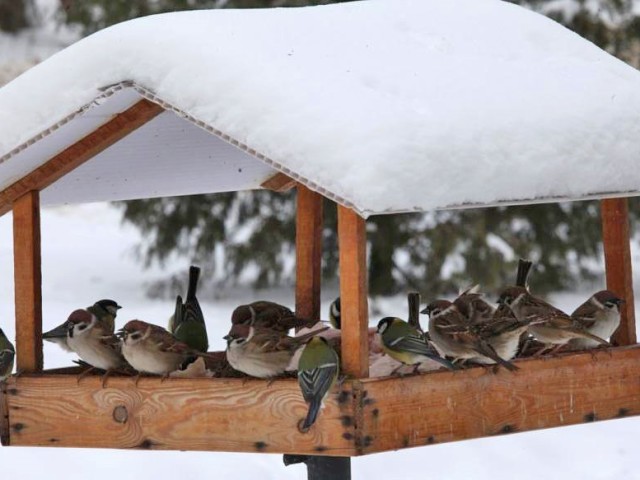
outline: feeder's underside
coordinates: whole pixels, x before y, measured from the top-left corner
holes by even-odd
[[[478,367],[452,372],[440,371],[412,376],[345,381],[327,400],[316,424],[304,435],[296,427],[307,411],[295,379],[277,380],[271,383],[257,379],[140,378],[138,387],[130,377],[110,377],[106,387],[102,389],[100,376],[87,376],[78,383],[77,375],[49,372],[11,377],[0,389],[0,433],[3,445],[225,451],[354,456],[403,448],[624,417],[640,414],[640,345],[516,361],[521,370],[514,373],[501,369]]]

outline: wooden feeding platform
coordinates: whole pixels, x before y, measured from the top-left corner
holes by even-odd
[[[569,188],[550,198],[536,190],[557,171],[532,172],[519,197],[498,191],[493,202],[470,199],[459,192],[459,203],[429,203],[408,187],[406,203],[384,204],[385,195],[377,192],[374,203],[331,180],[358,163],[365,167],[368,157],[353,158],[327,176],[285,157],[271,158],[246,135],[241,140],[219,129],[215,121],[196,117],[171,94],[165,99],[150,86],[127,80],[92,93],[89,86],[72,106],[63,103],[50,126],[36,112],[31,115],[30,138],[10,137],[0,155],[0,214],[13,211],[17,372],[0,386],[0,435],[3,445],[287,453],[333,457],[348,457],[411,447],[640,415],[640,348],[636,344],[627,198],[640,192],[640,185],[578,191]],[[326,405],[310,432],[301,433],[297,426],[307,410],[295,378],[271,381],[241,378],[141,378],[137,385],[131,377],[112,376],[103,389],[100,378],[90,375],[78,382],[76,369],[43,371],[40,212],[40,205],[242,190],[261,187],[277,191],[297,189],[295,313],[308,318],[320,318],[321,262],[324,200],[338,203],[339,275],[342,310],[341,369],[348,378],[327,398]],[[366,215],[375,214],[600,198],[607,287],[626,300],[612,348],[517,360],[518,372],[477,367],[456,371],[438,371],[402,377],[369,378]],[[10,93],[38,85],[53,96],[60,87],[46,66],[70,60],[57,56],[35,73],[0,90],[0,112]],[[422,166],[402,181],[421,185],[430,172],[443,170],[438,163]],[[597,150],[598,159],[623,166],[620,154],[609,157]],[[317,144],[302,142],[301,155],[312,157]],[[362,2],[357,8],[379,8],[386,2]],[[567,149],[559,149],[557,161],[564,162]],[[477,7],[489,10],[504,7],[487,4]],[[353,181],[353,170],[340,181]]]

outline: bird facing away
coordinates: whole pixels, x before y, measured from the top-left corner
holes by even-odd
[[[67,340],[68,347],[92,367],[104,370],[108,372],[125,367],[126,363],[120,351],[120,341],[110,330],[109,324],[104,324],[96,316],[85,309],[79,309],[72,312],[65,323],[68,325]]]
[[[594,294],[571,314],[571,318],[580,325],[588,332],[602,339],[608,340],[618,328],[620,323],[620,306],[625,301],[608,290],[602,290]],[[569,341],[572,347],[581,349],[597,347],[600,343],[588,338],[576,338]]]
[[[339,358],[337,353],[323,337],[313,337],[305,346],[300,357],[298,365],[298,382],[305,401],[309,406],[308,411],[300,430],[306,431],[313,425],[324,400],[337,379],[339,370]]]
[[[179,340],[187,344],[189,347],[202,352],[208,351],[208,338],[204,316],[196,296],[197,286],[200,272],[200,268],[196,266],[191,266],[189,270],[189,280],[186,298],[184,304],[180,295],[177,296],[174,314],[169,321],[169,331]]]
[[[453,302],[460,314],[466,319],[469,324],[476,325],[490,322],[493,318],[495,307],[487,302],[479,291],[479,285],[473,285],[462,292]]]
[[[114,300],[107,299],[103,299],[96,302],[91,306],[86,308],[89,313],[96,316],[101,323],[103,331],[107,334],[113,334],[115,331],[115,321],[117,314],[117,310],[121,308]],[[68,321],[43,334],[43,339],[56,344],[65,351],[74,352],[67,343],[68,331],[71,326]]]
[[[229,363],[233,368],[248,375],[259,378],[272,378],[283,374],[289,365],[295,353],[308,339],[329,328],[318,329],[298,337],[283,336],[280,332],[244,325],[234,325],[224,338],[227,342],[226,356]]]
[[[518,320],[529,324],[528,331],[539,341],[546,345],[545,349],[537,353],[538,355],[549,349],[567,344],[572,338],[587,338],[604,345],[610,344],[601,338],[588,332],[585,327],[565,313],[545,301],[530,294],[525,287],[513,286],[504,290],[499,297],[499,303],[508,305]]]
[[[239,306],[233,311],[231,320],[233,325],[243,325],[255,327],[259,329],[270,330],[286,336],[292,328],[309,328],[316,324],[318,320],[299,318],[288,308],[275,302],[265,301],[257,301],[249,304]]]
[[[140,373],[147,373],[166,376],[170,373],[179,369],[187,358],[202,356],[207,356],[206,353],[197,351],[177,339],[169,332],[162,327],[139,320],[130,320],[119,332],[122,338],[122,354],[129,364]]]
[[[519,369],[507,360],[499,356],[487,339],[481,335],[481,329],[468,323],[453,303],[446,300],[436,300],[427,306],[422,312],[429,315],[429,331],[431,339],[438,351],[444,355],[454,358],[454,362],[461,360],[469,360],[476,363],[487,364],[497,363],[511,371]]]
[[[329,321],[332,327],[339,330],[341,329],[341,304],[340,297],[338,297],[330,304],[329,311]]]
[[[420,331],[403,320],[395,317],[385,317],[378,322],[377,331],[380,336],[383,350],[387,354],[392,358],[406,365],[414,365],[414,373],[420,364],[428,360],[432,360],[440,364],[449,369],[454,369],[453,365],[450,361],[439,356],[437,351],[430,346]]]
[[[0,382],[2,382],[11,375],[13,369],[15,354],[15,348],[6,336],[2,329],[0,329]]]

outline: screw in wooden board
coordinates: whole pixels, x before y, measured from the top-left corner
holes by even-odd
[[[118,405],[120,406],[115,407],[113,411],[113,418],[117,423],[121,423],[123,424],[127,422],[128,418],[128,412],[126,407],[122,405]]]

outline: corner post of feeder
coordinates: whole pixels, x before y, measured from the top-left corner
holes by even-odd
[[[601,200],[601,209],[603,236],[603,244],[605,260],[607,289],[611,290],[626,301],[621,308],[621,321],[620,326],[612,338],[612,342],[616,345],[628,345],[636,343],[635,313],[634,297],[632,282],[632,267],[630,247],[628,208],[628,198],[614,198]]]
[[[343,373],[358,378],[364,378],[369,376],[368,327],[368,321],[366,235],[366,221],[352,209],[338,205],[338,222],[341,312],[341,347],[342,369]]]
[[[320,319],[320,296],[323,218],[323,197],[319,194],[302,185],[297,185],[296,241],[296,288],[295,309],[297,315],[304,318]]]
[[[40,224],[40,212],[39,191],[32,190],[19,197],[13,204],[14,273],[15,285],[16,342],[17,362],[17,369],[18,373],[42,371],[43,366],[42,337],[41,257]]]

